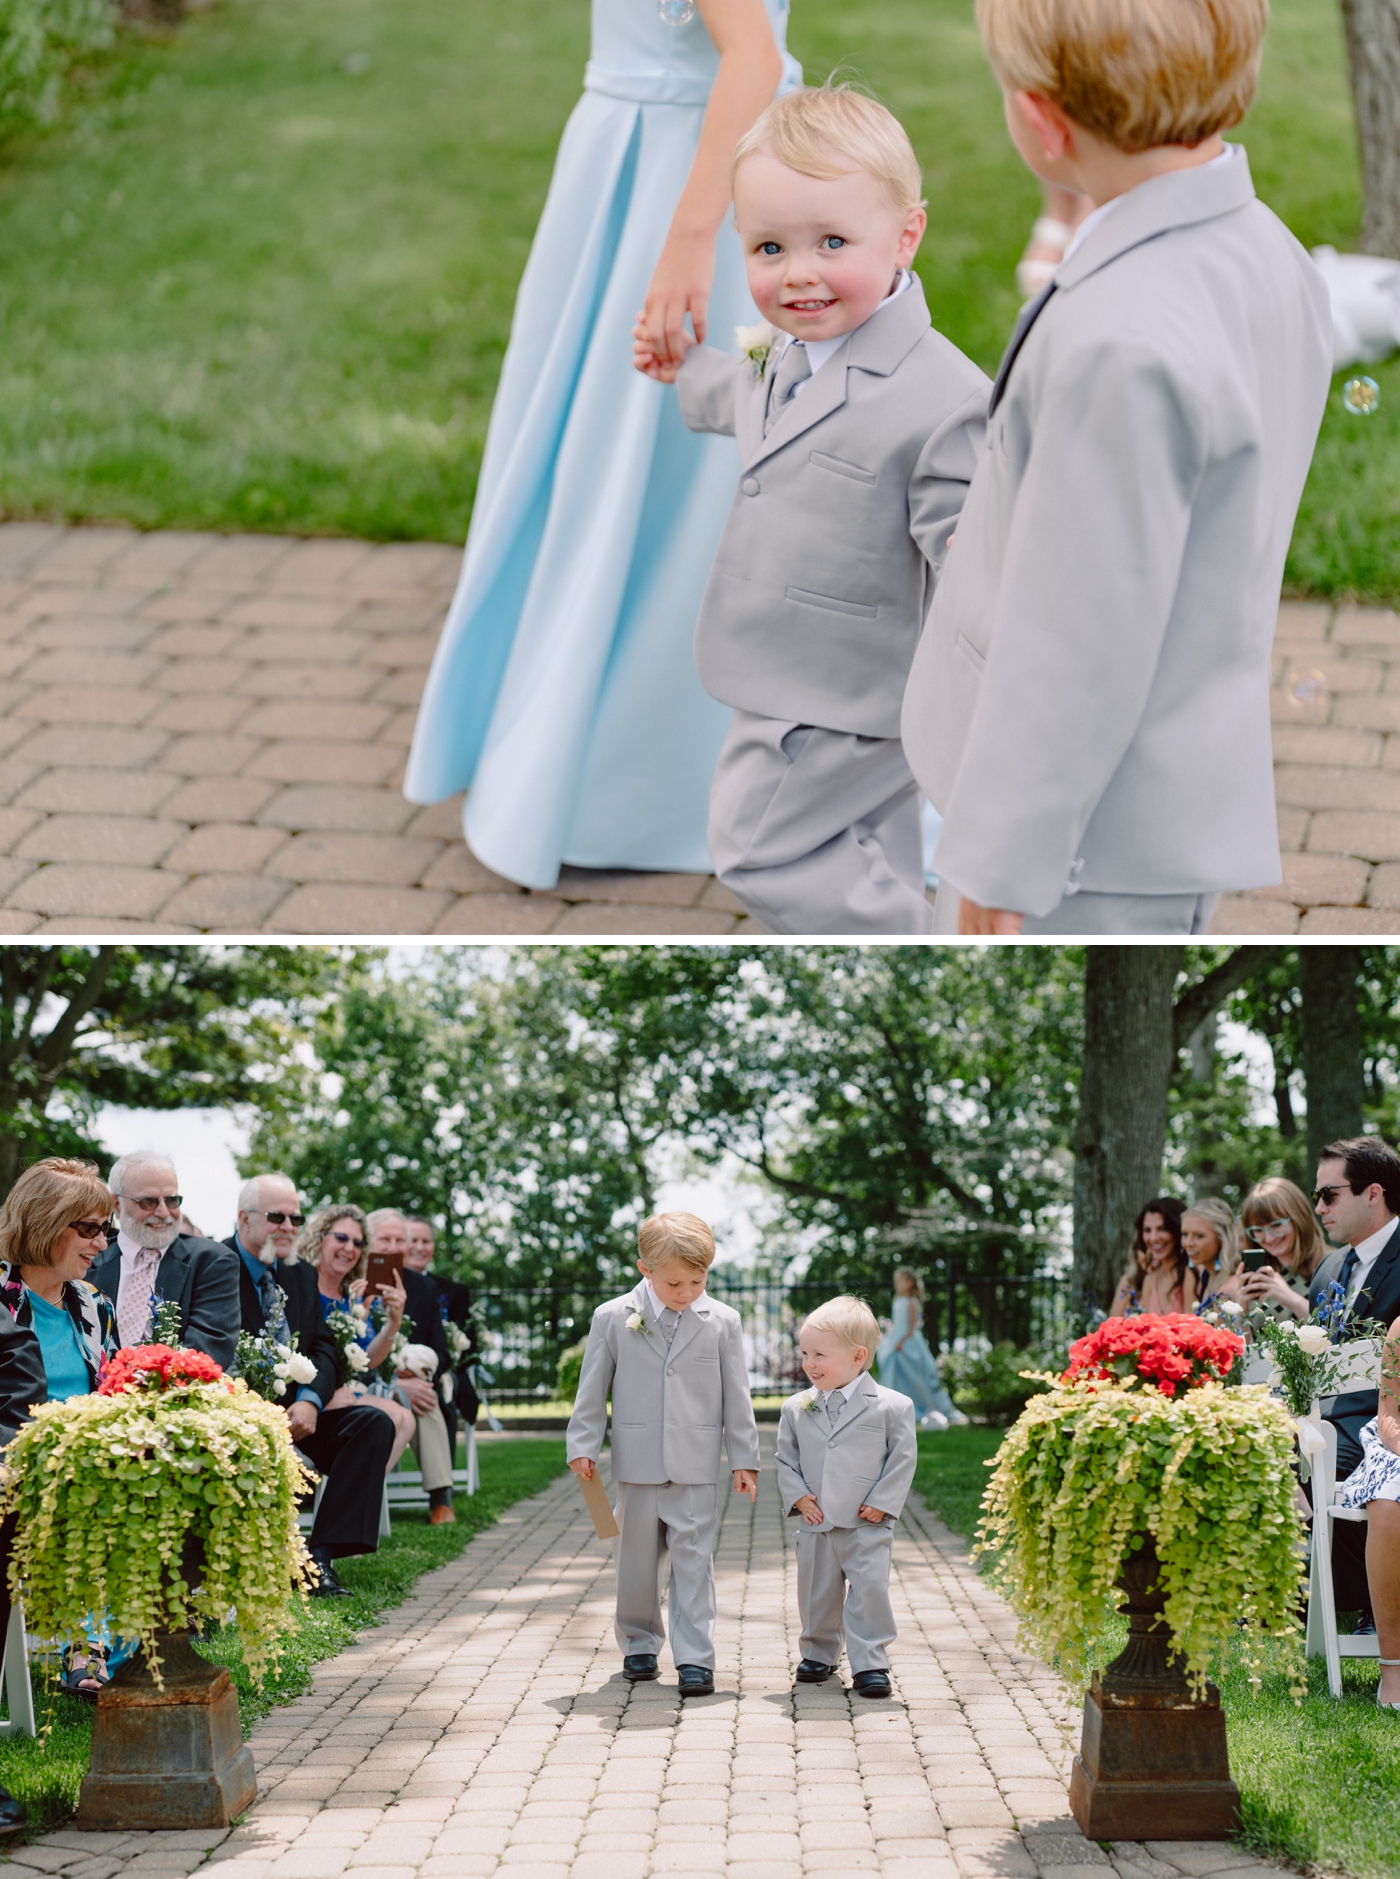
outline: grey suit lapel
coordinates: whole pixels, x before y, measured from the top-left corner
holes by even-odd
[[[635,1340],[651,1349],[658,1360],[664,1364],[667,1354],[664,1334],[652,1311],[645,1280],[642,1280],[627,1300],[634,1310],[640,1312],[647,1329],[635,1331],[628,1330],[624,1321],[623,1337]]]
[[[867,1373],[860,1386],[847,1400],[845,1408],[834,1432],[837,1437],[852,1424],[877,1400]]]
[[[682,1312],[670,1347],[669,1357],[673,1359],[700,1333],[702,1320],[708,1320],[708,1306],[702,1299]]]
[[[839,408],[846,400],[846,368],[849,352],[849,344],[830,359],[807,383],[800,396],[791,399],[778,420],[766,437],[762,436],[762,406],[755,400],[758,419],[752,454],[743,459],[745,469],[753,467]],[[766,376],[764,398],[766,403]]]
[[[1170,172],[1141,183],[1115,202],[1114,207],[1055,272],[1054,281],[1060,289],[1069,289],[1132,248],[1171,229],[1186,226],[1239,210],[1256,197],[1244,147],[1230,146],[1235,152],[1230,162],[1216,169],[1205,166]]]

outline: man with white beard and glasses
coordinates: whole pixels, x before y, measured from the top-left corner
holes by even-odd
[[[176,1304],[180,1314],[179,1343],[208,1355],[227,1370],[234,1360],[240,1323],[237,1262],[223,1245],[201,1236],[180,1233],[181,1198],[173,1162],[152,1148],[119,1157],[107,1178],[117,1207],[117,1236],[89,1271],[89,1279],[108,1297],[115,1309],[119,1341],[123,1348],[153,1342],[153,1313],[162,1302]]]
[[[286,1411],[294,1443],[326,1480],[307,1548],[319,1574],[314,1596],[350,1597],[334,1571],[335,1559],[377,1551],[385,1473],[396,1435],[394,1420],[372,1404],[326,1410],[338,1384],[337,1350],[321,1312],[315,1268],[291,1259],[297,1231],[305,1221],[291,1177],[279,1172],[253,1176],[240,1189],[236,1231],[225,1244],[238,1256],[242,1329],[254,1335],[270,1334],[279,1343],[296,1347],[317,1366],[313,1383],[300,1387]]]

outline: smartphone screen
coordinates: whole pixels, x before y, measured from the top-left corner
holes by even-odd
[[[366,1269],[366,1298],[373,1298],[386,1284],[402,1282],[403,1254],[373,1253],[368,1254]]]
[[[1267,1266],[1273,1269],[1277,1269],[1277,1263],[1268,1253],[1261,1249],[1246,1249],[1243,1254],[1242,1259],[1243,1269],[1251,1272],[1260,1270]]]

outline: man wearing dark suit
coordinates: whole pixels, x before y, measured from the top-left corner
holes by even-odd
[[[110,1300],[116,1312],[119,1341],[123,1347],[150,1342],[154,1304],[173,1301],[180,1310],[180,1342],[209,1356],[227,1370],[234,1362],[239,1328],[238,1269],[236,1260],[219,1242],[179,1232],[181,1200],[174,1165],[156,1152],[141,1152],[121,1157],[110,1170],[109,1185],[117,1201],[117,1237],[91,1269],[88,1277]]]
[[[294,1443],[326,1480],[308,1547],[319,1574],[318,1596],[350,1596],[334,1574],[334,1559],[376,1551],[385,1474],[396,1433],[392,1418],[370,1404],[326,1410],[337,1388],[336,1348],[321,1311],[315,1270],[289,1259],[302,1216],[295,1186],[285,1174],[273,1173],[252,1177],[240,1191],[237,1230],[225,1243],[239,1262],[241,1328],[256,1336],[269,1329],[281,1342],[296,1337],[298,1349],[316,1365],[316,1377],[286,1409]]]
[[[1346,1290],[1348,1325],[1375,1318],[1388,1328],[1400,1315],[1400,1157],[1380,1139],[1364,1137],[1335,1142],[1325,1148],[1318,1163],[1315,1206],[1329,1238],[1348,1250],[1330,1255],[1317,1269],[1309,1288],[1309,1307],[1315,1309],[1334,1280]],[[1365,1570],[1365,1526],[1340,1521],[1334,1526],[1333,1569],[1338,1609],[1370,1611],[1370,1599]],[[1379,1392],[1375,1388],[1339,1394],[1323,1412],[1337,1433],[1337,1479],[1342,1481],[1358,1466],[1362,1458],[1360,1431],[1379,1411]]]
[[[437,1290],[439,1315],[460,1329],[468,1340],[467,1350],[454,1365],[455,1382],[454,1407],[457,1417],[469,1428],[475,1426],[479,1400],[469,1372],[477,1354],[478,1340],[472,1309],[472,1291],[467,1285],[432,1271],[435,1254],[435,1235],[431,1222],[422,1216],[405,1215],[409,1249],[405,1259],[405,1270],[420,1274],[431,1282]]]
[[[6,1310],[0,1309],[0,1448],[8,1444],[22,1423],[28,1420],[31,1406],[47,1401],[46,1377],[38,1339],[32,1329],[19,1328]],[[15,1533],[15,1515],[11,1515],[0,1526],[0,1652],[4,1647],[11,1611],[7,1572]],[[27,1824],[25,1808],[0,1785],[0,1834],[11,1832]]]

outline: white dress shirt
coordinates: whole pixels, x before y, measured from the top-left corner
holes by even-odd
[[[663,1309],[677,1310],[673,1307],[664,1307],[651,1287],[649,1280],[646,1280],[645,1286],[647,1297],[653,1316],[657,1319],[658,1323],[662,1322],[661,1316]],[[697,1298],[692,1304],[700,1302]],[[699,1295],[703,1298],[704,1294]]]
[[[1065,249],[1062,260],[1068,260],[1096,225],[1105,218],[1131,191],[1125,191],[1120,195],[1112,198],[1093,209],[1075,231]],[[1227,143],[1221,154],[1202,167],[1207,168],[1221,167],[1235,158],[1236,147]]]
[[[1359,1260],[1348,1287],[1348,1304],[1354,1302],[1369,1277],[1370,1272],[1382,1250],[1389,1240],[1396,1226],[1396,1216],[1391,1216],[1379,1231],[1354,1247]]]

